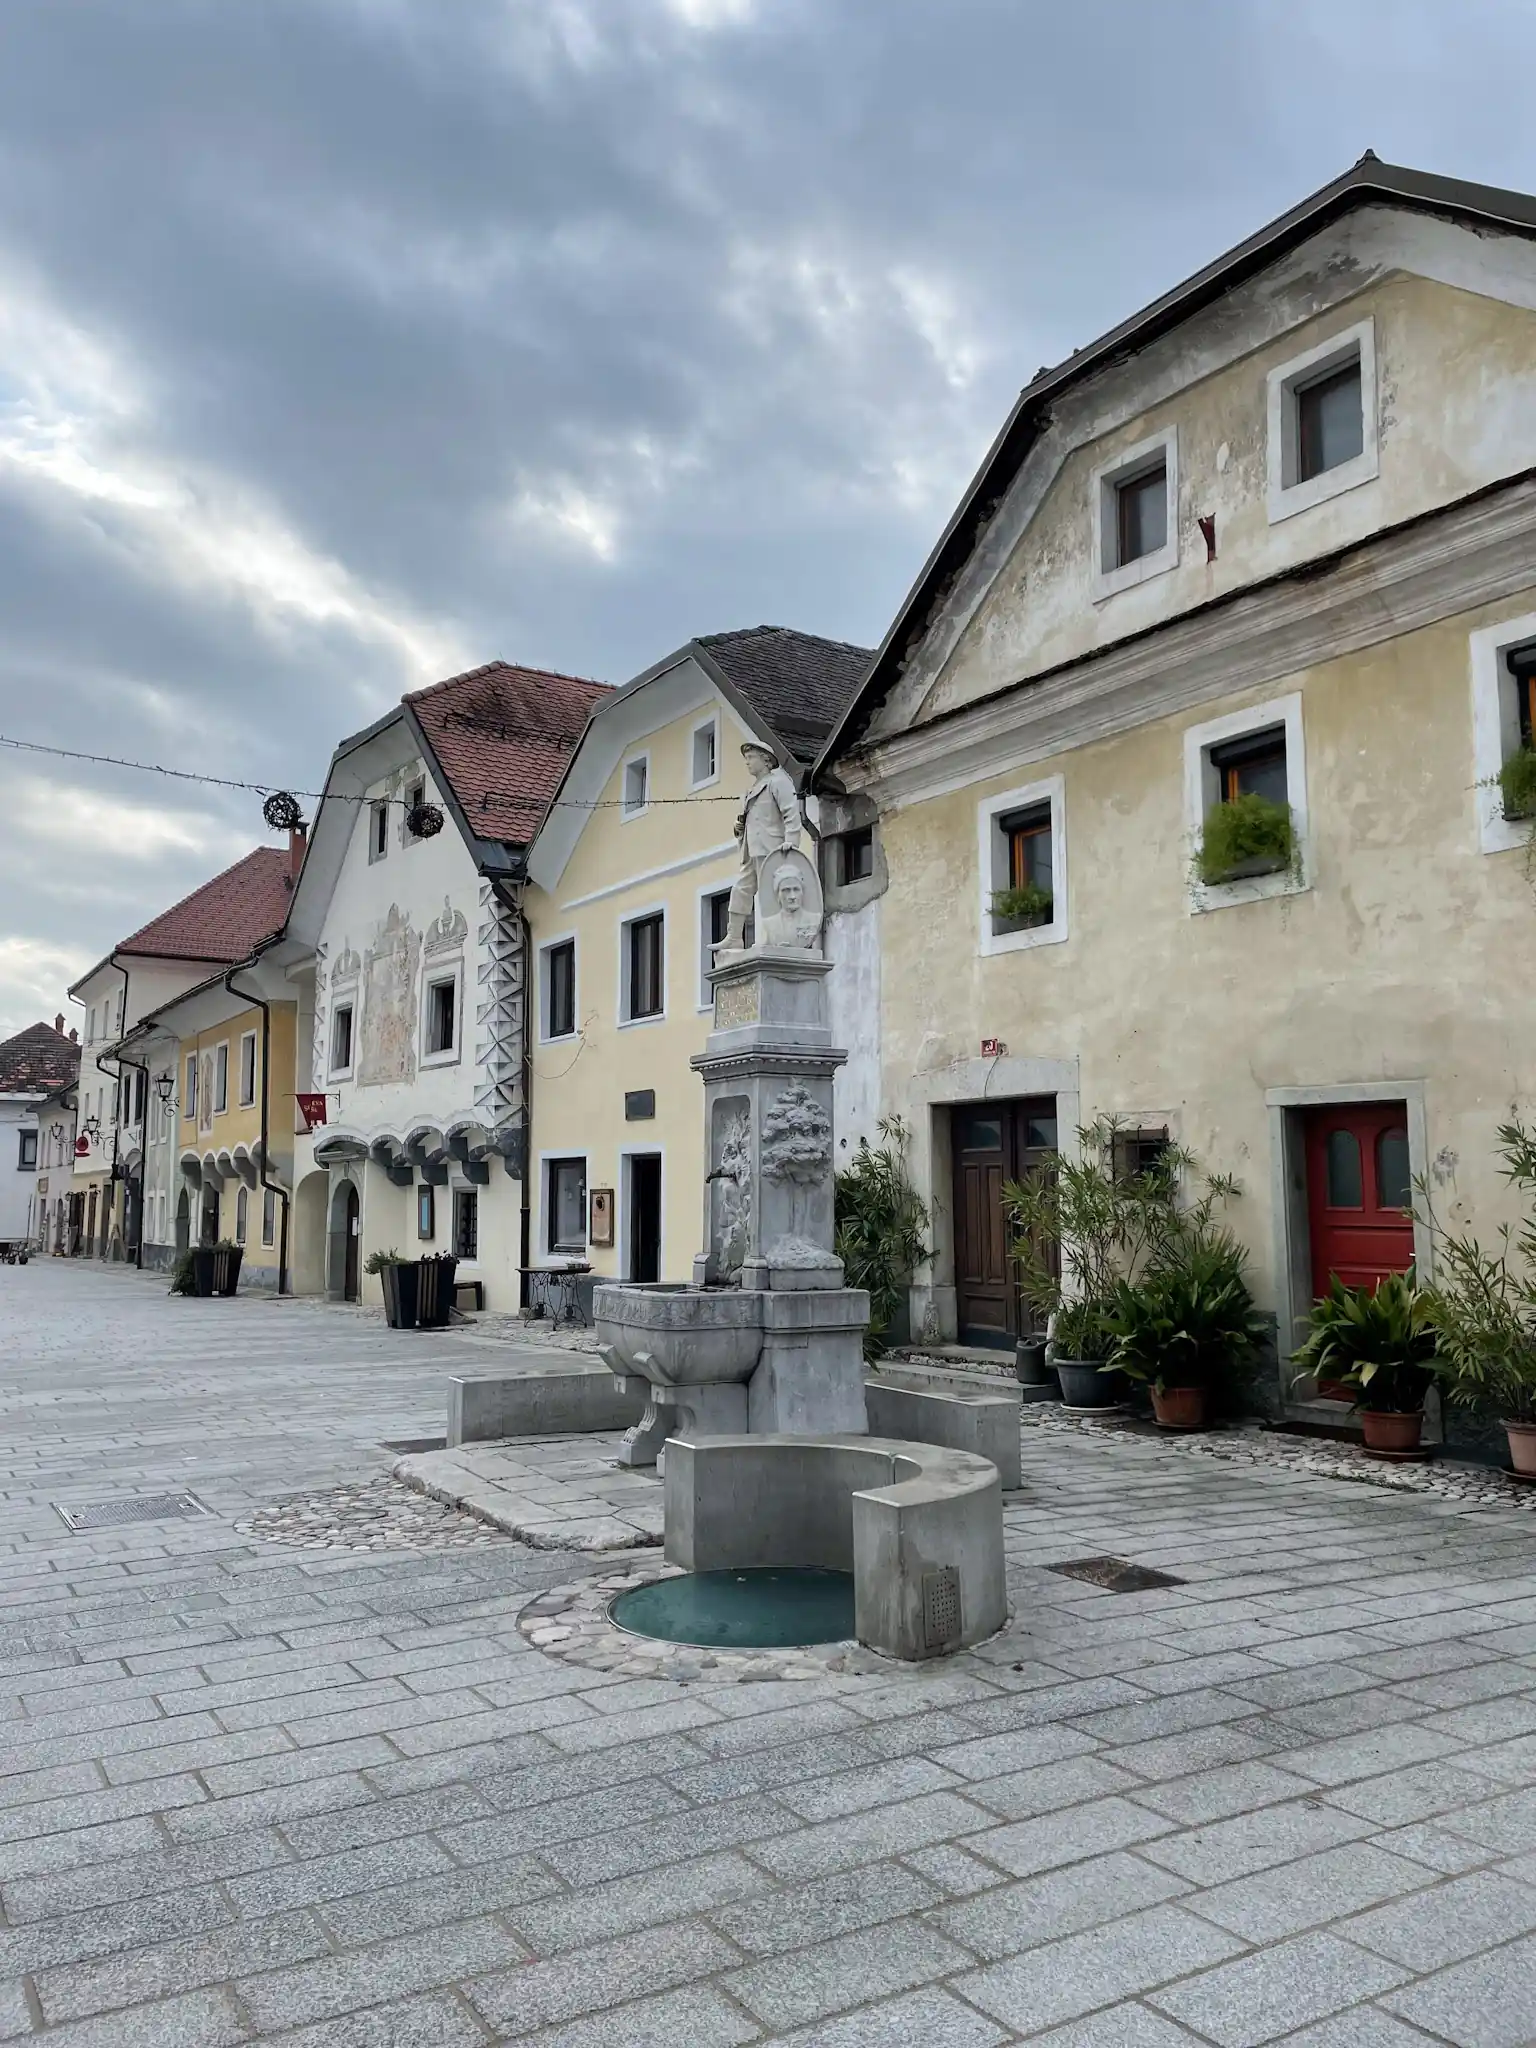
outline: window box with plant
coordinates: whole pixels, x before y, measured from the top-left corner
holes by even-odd
[[[1536,747],[1527,742],[1505,760],[1499,776],[1499,785],[1505,819],[1513,824],[1536,819]]]
[[[1293,1356],[1298,1380],[1326,1381],[1348,1388],[1361,1418],[1365,1449],[1376,1456],[1417,1454],[1421,1439],[1425,1398],[1434,1380],[1436,1339],[1429,1294],[1411,1274],[1387,1273],[1374,1287],[1348,1285],[1333,1275],[1328,1289],[1311,1310],[1304,1341]]]
[[[365,1263],[365,1273],[379,1278],[388,1328],[399,1329],[416,1328],[419,1273],[418,1262],[407,1258],[395,1248],[371,1252]]]
[[[1219,803],[1206,815],[1197,860],[1198,879],[1209,888],[1252,877],[1294,871],[1296,863],[1296,840],[1290,807],[1254,792]]]

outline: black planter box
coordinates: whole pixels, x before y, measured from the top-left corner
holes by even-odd
[[[197,1247],[191,1253],[194,1294],[200,1298],[211,1298],[215,1291],[215,1251],[210,1247]]]
[[[236,1293],[243,1257],[243,1248],[237,1246],[231,1249],[215,1249],[212,1254],[213,1268],[213,1293],[223,1297],[233,1297]]]
[[[409,1329],[417,1326],[419,1283],[421,1267],[419,1260],[402,1263],[390,1263],[381,1267],[379,1274],[387,1323],[390,1328]]]
[[[417,1324],[422,1328],[443,1328],[448,1326],[453,1305],[457,1258],[449,1256],[427,1256],[417,1262],[418,1286],[416,1305]]]

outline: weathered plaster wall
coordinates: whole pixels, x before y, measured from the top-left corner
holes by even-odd
[[[1532,592],[1301,673],[1282,686],[1302,692],[1311,838],[1310,887],[1299,894],[1191,915],[1183,800],[1184,727],[1258,699],[1237,697],[1060,754],[1049,765],[1064,777],[1071,900],[1071,934],[1063,944],[985,958],[980,952],[977,805],[1010,779],[994,778],[889,812],[882,826],[894,884],[882,904],[884,1105],[908,1115],[918,1131],[917,1170],[943,1213],[950,1200],[942,1159],[935,1185],[931,1103],[977,1096],[981,1039],[1004,1039],[1011,1062],[1077,1063],[1084,1121],[1105,1113],[1171,1118],[1176,1134],[1212,1167],[1237,1172],[1246,1189],[1232,1219],[1252,1251],[1260,1298],[1278,1301],[1267,1089],[1378,1082],[1386,1098],[1403,1082],[1423,1082],[1428,1144],[1447,1213],[1488,1233],[1513,1209],[1491,1153],[1495,1127],[1515,1102],[1536,1109],[1536,1046],[1528,1022],[1536,975],[1536,892],[1521,849],[1489,855],[1479,850],[1467,640],[1473,629],[1536,610]]]

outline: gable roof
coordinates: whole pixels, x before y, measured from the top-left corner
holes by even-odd
[[[79,1070],[80,1045],[41,1021],[0,1042],[0,1094],[32,1093],[43,1094],[72,1082]]]
[[[406,696],[402,701],[410,712],[473,836],[522,846],[530,843],[596,702],[610,694],[607,685],[592,680],[495,661]]]
[[[908,653],[969,558],[984,527],[1015,480],[1060,393],[1117,360],[1131,356],[1253,276],[1345,214],[1379,202],[1536,239],[1536,197],[1384,163],[1368,150],[1351,168],[1171,290],[1053,368],[1043,368],[1024,389],[904,601],[857,695],[849,702],[816,761],[817,773],[854,742],[899,676]]]
[[[852,699],[874,658],[874,650],[782,627],[763,625],[754,628],[701,636],[691,643],[758,714],[796,757],[808,763]]]
[[[282,930],[291,896],[291,862],[288,850],[259,847],[120,942],[113,952],[146,957],[234,963],[245,959],[260,941]]]

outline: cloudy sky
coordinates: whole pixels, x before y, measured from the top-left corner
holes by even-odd
[[[314,789],[333,745],[409,688],[494,656],[621,681],[693,633],[771,621],[875,643],[1019,386],[1374,147],[1384,158],[1527,189],[1536,14],[1512,0],[632,0],[6,0],[0,11],[0,735]],[[264,837],[257,800],[0,749],[0,1030],[64,1008],[65,986],[116,939]]]

